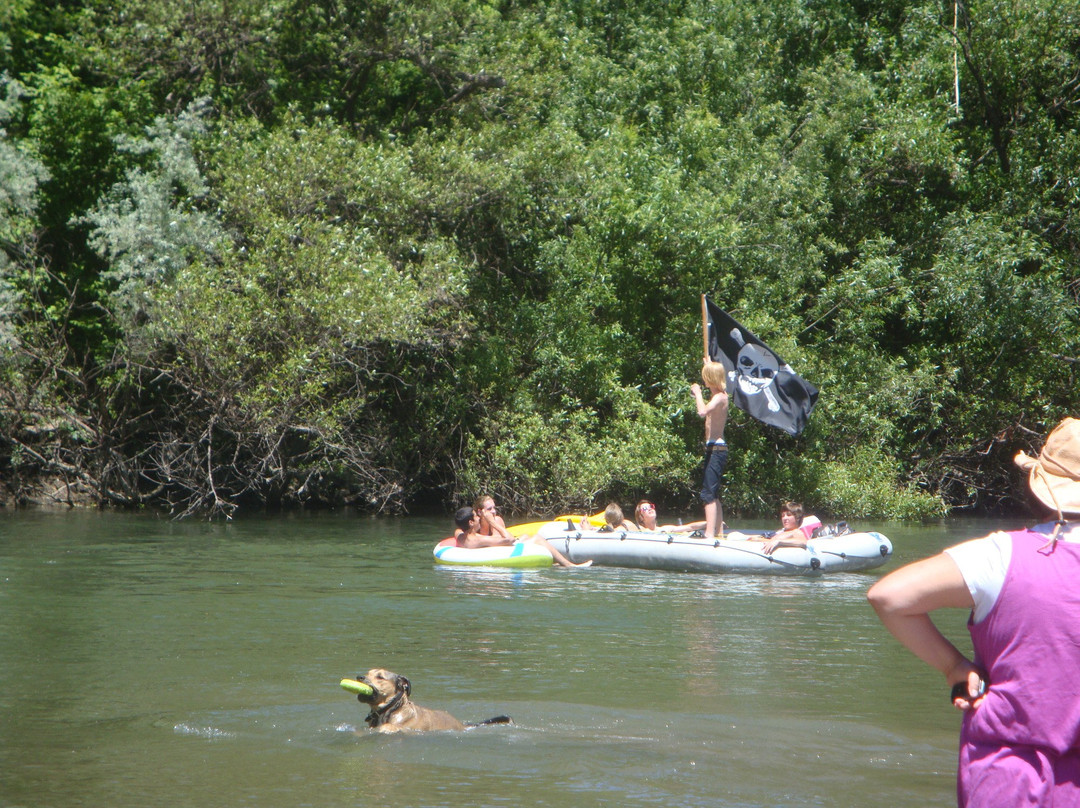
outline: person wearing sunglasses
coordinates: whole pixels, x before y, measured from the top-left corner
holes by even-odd
[[[649,531],[686,533],[703,530],[706,526],[706,521],[699,521],[677,525],[658,525],[658,518],[656,506],[648,500],[640,500],[635,509],[635,520],[640,530]]]

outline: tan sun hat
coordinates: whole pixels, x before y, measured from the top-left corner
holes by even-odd
[[[1034,458],[1021,451],[1013,459],[1020,468],[1029,472],[1028,484],[1033,494],[1044,504],[1055,511],[1080,514],[1080,420],[1069,417],[1060,422],[1048,436],[1038,458]]]

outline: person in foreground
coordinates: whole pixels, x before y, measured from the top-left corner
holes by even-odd
[[[516,540],[501,524],[501,518],[489,522],[495,531],[491,534],[481,533],[481,516],[474,508],[465,507],[458,510],[455,515],[455,523],[457,527],[454,538],[459,547],[474,548],[510,545],[518,541],[528,541],[542,546],[549,551],[557,565],[565,567],[587,567],[592,565],[591,560],[578,564],[573,563],[542,537],[521,536]]]
[[[1003,808],[1080,806],[1080,690],[1076,683],[1080,665],[1080,523],[1066,522],[1066,515],[1080,515],[1080,419],[1066,418],[1051,432],[1037,459],[1020,452],[1014,460],[1028,474],[1027,485],[1038,510],[1053,513],[1057,520],[1009,533],[999,532],[952,547],[937,556],[910,564],[884,577],[869,590],[868,599],[889,631],[917,656],[940,671],[946,678],[954,705],[964,711],[960,740],[957,792],[960,808]],[[969,626],[975,654],[969,661],[934,625],[929,612],[948,607],[972,609]]]
[[[722,532],[723,519],[722,508],[719,498],[719,491],[722,475],[727,462],[727,446],[723,436],[728,414],[729,402],[726,390],[726,369],[722,363],[714,362],[705,357],[702,373],[702,379],[711,395],[708,401],[704,399],[701,386],[695,383],[690,386],[696,402],[698,415],[704,418],[705,430],[705,449],[703,479],[700,495],[706,519],[705,538],[712,539]]]

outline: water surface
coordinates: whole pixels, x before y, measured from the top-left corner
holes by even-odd
[[[705,575],[616,569],[482,570],[436,566],[430,549],[447,531],[447,520],[331,516],[263,518],[213,524],[91,512],[0,512],[0,806],[254,806],[272,808],[359,806],[889,806],[899,808],[953,805],[958,715],[950,708],[943,680],[891,640],[865,602],[866,588],[883,572],[999,525],[956,522],[937,526],[859,525],[891,536],[897,555],[883,570],[812,579]],[[372,735],[363,728],[364,709],[337,682],[372,667],[387,667],[411,678],[414,699],[470,722],[506,712],[516,724],[410,737]],[[967,651],[963,612],[938,622]]]

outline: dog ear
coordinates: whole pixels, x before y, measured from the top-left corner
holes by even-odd
[[[397,686],[403,691],[406,696],[411,696],[411,684],[408,678],[398,674],[396,682]]]

